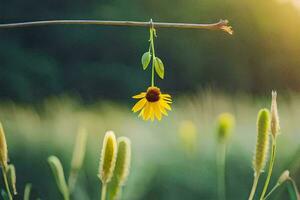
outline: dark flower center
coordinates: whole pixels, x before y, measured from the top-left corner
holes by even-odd
[[[152,88],[148,88],[146,95],[146,98],[148,102],[157,102],[160,98],[160,89],[155,87],[150,87]]]

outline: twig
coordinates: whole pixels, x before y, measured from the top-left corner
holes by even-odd
[[[169,28],[190,29],[198,29],[217,30],[221,30],[231,34],[233,33],[232,28],[231,26],[228,26],[228,20],[221,20],[217,23],[205,24],[183,23],[175,23],[155,22],[151,23],[151,22],[128,21],[117,21],[95,20],[47,20],[45,21],[36,21],[24,22],[14,23],[0,24],[0,28],[2,29],[9,28],[13,28],[30,27],[34,26],[57,25],[90,25],[113,26],[122,26],[145,27],[149,27],[152,25],[156,28]]]

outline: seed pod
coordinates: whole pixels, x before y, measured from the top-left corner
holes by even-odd
[[[120,185],[123,185],[125,182],[129,174],[130,165],[131,157],[131,145],[130,140],[126,137],[121,137],[119,138],[118,139],[118,150],[116,163],[114,175],[118,178]]]
[[[0,164],[5,170],[7,169],[8,155],[7,145],[5,135],[1,122],[0,123]]]
[[[279,117],[278,113],[277,104],[276,97],[277,99],[277,93],[276,91],[272,91],[272,95],[271,112],[271,132],[274,138],[276,137],[280,129],[279,121]]]
[[[233,115],[229,113],[223,113],[219,115],[218,120],[217,128],[218,140],[221,142],[225,142],[229,138],[231,134],[235,124],[235,120]]]
[[[266,109],[261,109],[258,114],[257,121],[257,137],[256,150],[253,161],[253,167],[257,175],[263,171],[267,160],[267,156],[269,143],[269,133],[268,133],[270,126],[270,122],[269,111]]]
[[[277,183],[280,184],[281,184],[290,179],[289,172],[289,170],[285,170],[281,175],[278,180]]]
[[[104,184],[108,183],[111,179],[112,178],[115,166],[117,154],[117,144],[115,135],[112,131],[108,131],[105,135],[103,142],[103,144],[101,154],[99,168],[99,173],[98,175],[103,184]]]
[[[116,164],[114,172],[114,175],[111,184],[108,186],[112,189],[110,189],[110,199],[115,200],[120,195],[121,189],[121,188],[125,183],[129,174],[131,158],[131,144],[129,139],[125,137],[121,137],[119,138],[118,139],[118,150]]]

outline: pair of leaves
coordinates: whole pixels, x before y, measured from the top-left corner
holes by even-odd
[[[161,79],[164,79],[164,65],[160,58],[156,57],[154,57],[153,60],[154,67],[156,72]],[[141,60],[142,62],[143,69],[146,70],[150,63],[152,56],[150,52],[145,52],[147,53],[144,53]]]

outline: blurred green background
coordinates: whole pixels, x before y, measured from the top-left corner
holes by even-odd
[[[0,12],[0,22],[4,23],[36,20],[59,19],[90,19],[147,21],[151,18],[155,21],[200,23],[212,23],[222,19],[228,19],[233,27],[236,34],[231,36],[219,31],[164,29],[159,29],[156,42],[157,54],[163,59],[166,69],[166,79],[158,83],[162,88],[175,94],[186,93],[192,93],[201,88],[211,87],[220,89],[230,92],[242,91],[257,94],[264,94],[271,89],[300,91],[300,55],[300,31],[299,10],[291,3],[280,3],[276,0],[254,1],[221,0],[153,1],[130,0],[94,1],[65,1],[55,0],[39,2],[34,0],[24,1],[10,0],[12,1],[1,1]],[[35,27],[0,31],[0,54],[1,66],[0,81],[1,89],[0,98],[23,102],[38,102],[49,96],[54,96],[66,93],[82,97],[86,103],[96,99],[112,99],[122,101],[127,101],[129,96],[143,89],[150,84],[150,74],[141,70],[140,57],[148,48],[148,30],[144,28],[124,27],[70,26],[61,26]]]
[[[124,191],[123,199],[130,200],[141,199],[158,200],[205,199],[203,200],[217,199],[216,176],[216,118],[220,112],[232,112],[236,117],[236,127],[228,149],[227,176],[227,199],[247,199],[252,182],[253,171],[251,162],[256,138],[256,114],[260,108],[270,106],[271,90],[276,89],[280,95],[278,101],[282,133],[279,137],[278,156],[275,164],[274,175],[271,181],[273,185],[283,169],[289,169],[296,182],[300,185],[300,136],[299,132],[300,98],[300,10],[299,0],[252,0],[244,1],[232,0],[172,1],[110,0],[62,1],[58,0],[36,1],[0,0],[0,23],[5,23],[36,20],[67,19],[90,19],[147,21],[151,18],[155,21],[164,22],[211,23],[227,18],[235,31],[233,37],[221,31],[167,29],[157,29],[156,53],[164,61],[166,73],[163,81],[159,80],[157,84],[163,92],[170,93],[174,98],[173,111],[160,122],[143,122],[129,110],[134,103],[131,96],[144,90],[150,85],[150,72],[142,70],[140,59],[142,55],[148,48],[148,40],[149,34],[147,28],[139,28],[63,25],[0,30],[0,120],[4,126],[8,141],[10,161],[16,165],[18,190],[21,198],[25,183],[29,182],[33,183],[33,198],[60,199],[54,180],[46,160],[49,155],[56,155],[61,159],[68,174],[75,136],[79,127],[85,126],[89,133],[87,156],[78,183],[74,199],[99,199],[101,184],[97,177],[100,150],[105,130],[114,130],[118,136],[127,136],[132,140],[133,152],[132,168],[128,183]],[[196,137],[193,141],[193,153],[187,150],[184,140],[179,133],[181,123],[186,120],[191,121],[196,127]],[[272,199],[287,199],[287,189],[282,187]]]

